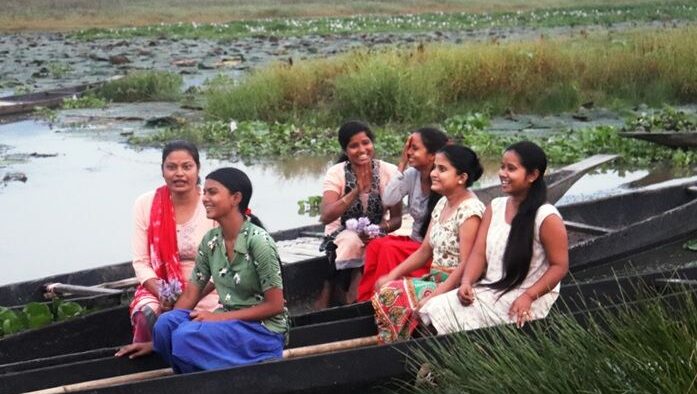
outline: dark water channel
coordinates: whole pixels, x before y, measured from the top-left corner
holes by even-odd
[[[158,149],[136,149],[126,144],[121,131],[139,127],[127,122],[97,125],[89,128],[53,130],[44,122],[29,120],[0,126],[0,145],[4,146],[5,163],[0,161],[0,173],[23,172],[27,177],[26,182],[13,181],[0,184],[0,257],[3,261],[4,273],[0,284],[19,281],[47,275],[130,260],[131,215],[132,203],[139,194],[159,186],[162,182],[159,170],[160,153]],[[297,201],[321,193],[321,180],[330,160],[326,158],[300,158],[249,165],[207,158],[204,152],[202,159],[202,175],[220,166],[235,165],[247,171],[255,187],[252,208],[272,231],[315,223],[317,218],[297,213]],[[621,185],[644,178],[649,171],[620,171],[611,168],[585,177],[570,190],[561,203],[617,191]],[[486,174],[480,182],[482,186],[497,182],[496,173],[497,163],[488,163]],[[50,157],[31,157],[32,152]]]

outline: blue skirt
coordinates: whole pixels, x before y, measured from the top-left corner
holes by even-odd
[[[281,357],[285,338],[282,334],[272,332],[258,322],[250,322],[238,320],[232,320],[216,322],[206,322],[192,321],[188,318],[191,310],[175,309],[161,315],[155,324],[153,332],[153,349],[168,362],[176,373],[184,373],[243,365]]]

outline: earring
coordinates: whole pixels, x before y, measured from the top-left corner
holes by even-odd
[[[463,182],[464,181],[460,180],[459,179],[458,184],[462,185],[460,184],[463,184]]]

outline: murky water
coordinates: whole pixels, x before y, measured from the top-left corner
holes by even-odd
[[[25,121],[0,126],[0,143],[11,146],[7,153],[57,153],[56,157],[36,158],[4,168],[1,172],[20,171],[28,175],[27,183],[11,182],[0,188],[0,257],[3,262],[3,274],[0,283],[8,283],[52,274],[130,260],[131,215],[132,203],[137,196],[162,184],[159,168],[161,150],[153,149],[135,150],[121,142],[122,137],[114,133],[97,133],[90,131],[67,133],[57,133],[40,123]],[[320,179],[326,167],[326,159],[301,166],[291,160],[272,164],[247,167],[240,163],[234,163],[249,174],[255,188],[251,206],[271,231],[314,223],[318,219],[298,214],[296,201],[313,194],[320,194]],[[233,163],[206,159],[204,154],[202,158],[202,175],[213,169]]]
[[[27,175],[27,183],[11,182],[0,188],[0,254],[4,269],[0,284],[20,281],[52,274],[105,265],[130,259],[131,215],[132,203],[137,196],[162,184],[159,168],[161,152],[157,149],[134,149],[123,142],[124,138],[111,127],[104,131],[92,129],[56,132],[42,122],[24,121],[0,126],[0,143],[8,146],[7,154],[58,154],[54,157],[36,158],[10,164],[2,170],[2,174],[19,170]],[[317,218],[297,213],[297,201],[321,193],[321,179],[330,162],[325,159],[292,159],[251,166],[206,158],[204,153],[202,159],[202,175],[220,166],[235,165],[246,171],[252,180],[255,189],[251,206],[271,231],[315,223]],[[614,189],[627,182],[634,181],[647,175],[648,171],[631,171],[620,174],[615,170],[585,176],[569,192],[561,202],[584,198]],[[483,186],[497,182],[496,163],[487,163],[487,170],[479,184]]]

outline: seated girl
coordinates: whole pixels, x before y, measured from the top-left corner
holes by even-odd
[[[175,309],[160,316],[155,325],[153,333],[153,350],[159,354],[179,373],[228,367],[281,357],[288,328],[287,312],[284,306],[280,263],[275,243],[248,208],[252,192],[251,180],[241,171],[234,168],[221,168],[209,174],[205,180],[203,202],[208,217],[216,221],[220,226],[208,232],[199,246],[195,266],[186,289],[175,305]],[[201,297],[204,289],[212,277],[222,307],[214,312],[191,310]]]
[[[437,152],[435,159],[435,166],[431,173],[432,190],[443,196],[435,206],[427,235],[416,252],[387,274],[376,281],[376,292],[372,299],[379,331],[378,338],[380,342],[391,342],[409,338],[418,324],[418,320],[414,313],[422,299],[431,295],[443,293],[458,286],[462,264],[472,247],[485,206],[469,188],[482,175],[482,168],[476,155],[471,149],[457,145],[448,145]],[[432,258],[431,274],[420,279],[408,278],[404,276],[425,265]]]
[[[554,206],[546,202],[546,188],[543,177],[547,163],[545,154],[538,146],[530,142],[524,141],[510,146],[504,153],[499,173],[503,191],[509,196],[494,199],[486,210],[473,250],[468,259],[458,289],[431,298],[420,310],[421,319],[427,324],[432,324],[439,334],[509,323],[515,323],[520,327],[527,321],[545,317],[558,296],[560,283],[568,270],[568,243],[567,234],[560,214]]]
[[[363,274],[358,290],[357,301],[368,301],[373,295],[375,282],[378,278],[387,274],[411,254],[417,250],[426,234],[431,218],[431,213],[441,195],[431,190],[431,178],[430,174],[433,168],[436,152],[444,146],[448,140],[447,136],[440,130],[426,127],[417,130],[410,135],[406,142],[398,168],[399,174],[391,179],[385,191],[383,198],[383,203],[388,206],[399,205],[404,197],[408,195],[408,211],[413,219],[412,231],[410,236],[401,236],[391,235],[373,240],[366,246]],[[408,274],[410,276],[419,277],[429,272],[430,266],[430,261],[422,267]]]
[[[137,357],[149,353],[151,348],[151,332],[156,319],[164,311],[171,309],[193,268],[197,248],[204,234],[215,226],[215,221],[207,218],[201,200],[201,191],[198,183],[200,166],[199,153],[195,145],[183,140],[167,142],[163,149],[162,154],[161,171],[165,184],[156,190],[141,195],[134,204],[133,267],[140,284],[130,305],[130,314],[133,327],[133,343],[123,347],[115,355]],[[217,294],[211,292],[197,304],[197,309],[206,310],[214,310],[217,306]]]
[[[342,125],[338,133],[338,139],[343,152],[337,164],[329,168],[324,179],[323,194],[320,210],[320,221],[325,224],[325,240],[321,248],[327,252],[329,265],[324,287],[316,304],[316,308],[321,309],[326,308],[333,297],[338,304],[351,303],[355,301],[363,265],[364,246],[371,239],[365,233],[348,228],[347,224],[361,218],[366,218],[380,233],[385,234],[401,226],[401,202],[389,208],[389,218],[385,218],[384,191],[386,186],[397,171],[396,166],[374,158],[374,136],[367,124],[357,121],[351,121]]]

